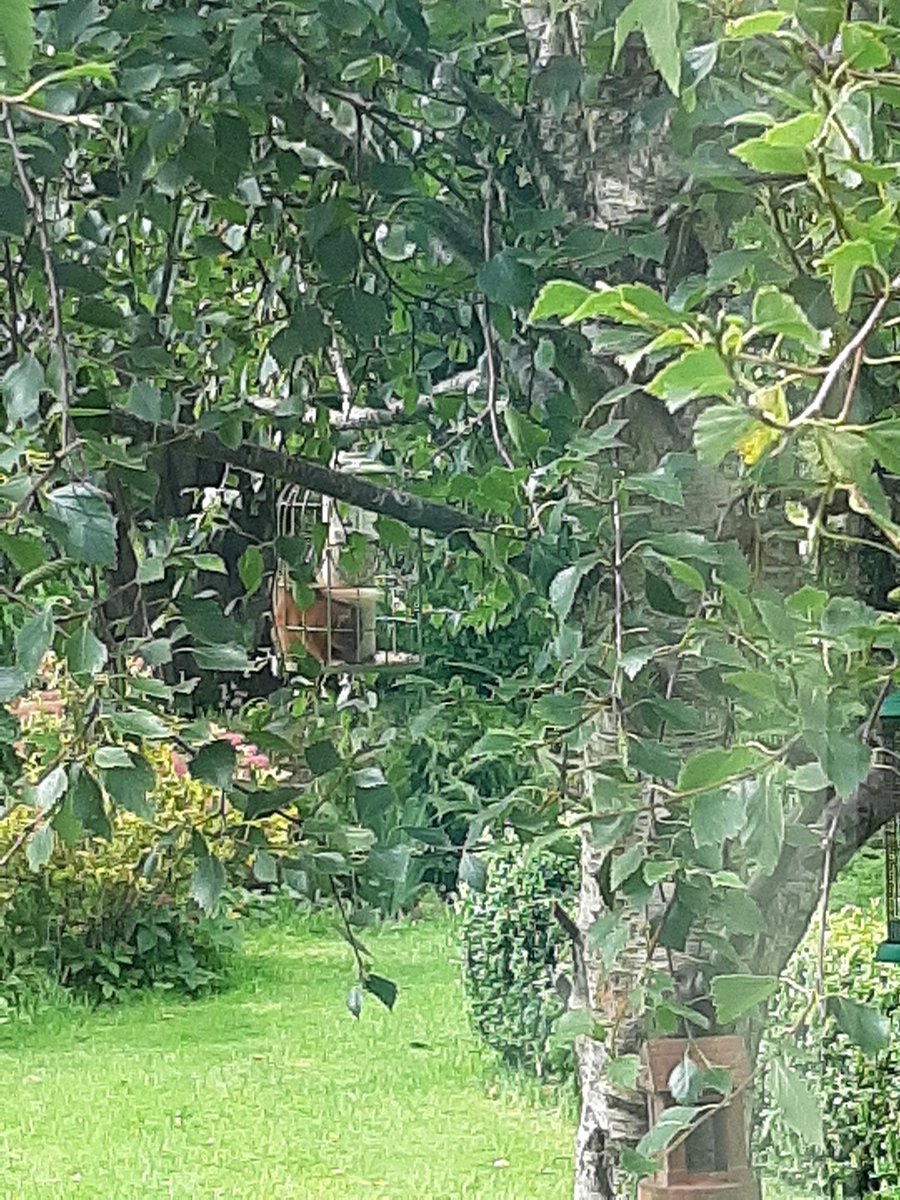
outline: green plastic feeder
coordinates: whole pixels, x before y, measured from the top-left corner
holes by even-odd
[[[900,964],[900,812],[885,825],[884,836],[885,858],[885,899],[887,923],[887,937],[877,951],[876,960],[883,963]],[[896,736],[900,717],[900,692],[894,692],[887,697],[880,712],[884,742],[889,749],[895,749]],[[900,810],[900,778],[892,772],[888,785],[897,795],[897,809]]]

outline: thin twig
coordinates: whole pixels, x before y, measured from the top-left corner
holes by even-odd
[[[363,981],[367,974],[367,969],[348,918],[343,900],[334,881],[334,877],[330,875],[329,879],[331,890],[338,908],[345,931],[345,936],[352,949],[357,966],[359,981]]]
[[[860,370],[863,359],[863,346],[859,345],[856,350],[842,408],[838,418],[838,424],[845,424],[849,419],[850,413],[857,386]]]
[[[819,1000],[821,1015],[825,1018],[825,955],[828,923],[827,919],[832,879],[832,864],[835,836],[837,831],[839,817],[836,813],[830,824],[824,842],[823,874],[820,905],[820,925],[818,937],[816,976],[816,993]]]
[[[882,296],[878,299],[866,320],[856,333],[834,358],[813,398],[803,411],[789,422],[788,428],[796,428],[820,413],[835,383],[848,361],[866,341],[876,327],[885,308],[900,284],[900,275],[892,280]]]
[[[76,437],[71,418],[72,390],[67,348],[62,316],[62,300],[53,260],[53,253],[47,228],[43,202],[32,186],[26,166],[26,160],[19,146],[8,106],[3,104],[0,110],[17,177],[24,197],[31,214],[38,238],[50,303],[52,323],[52,336],[59,362],[59,399],[62,411],[61,434],[61,451],[65,453]]]
[[[479,321],[482,328],[485,344],[487,409],[493,442],[498,454],[508,469],[514,469],[514,463],[504,445],[500,433],[497,413],[498,381],[493,334],[490,322],[487,300],[483,300],[477,307]]]

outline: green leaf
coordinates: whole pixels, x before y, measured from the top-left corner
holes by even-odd
[[[740,408],[729,405],[715,405],[705,409],[698,417],[694,426],[694,444],[701,462],[717,465],[731,452],[736,449],[738,445],[756,423],[749,413]]]
[[[754,298],[752,320],[757,332],[793,339],[813,351],[823,350],[823,335],[815,329],[803,311],[794,299],[770,285],[759,289]]]
[[[490,302],[515,308],[524,309],[531,303],[534,294],[535,282],[533,269],[522,261],[515,250],[508,247],[501,251],[482,267],[478,277],[478,285]]]
[[[887,471],[895,475],[900,475],[900,421],[894,418],[886,420],[877,421],[866,427],[865,432],[865,437],[873,454]]]
[[[614,892],[640,868],[646,856],[646,847],[639,842],[630,847],[613,862],[610,874],[610,889]]]
[[[343,225],[325,236],[315,245],[314,255],[324,278],[333,283],[347,282],[354,274],[359,263],[360,251],[359,243],[355,234],[349,226]]]
[[[642,1068],[640,1057],[635,1054],[626,1054],[609,1060],[607,1067],[607,1077],[614,1086],[621,1089],[631,1090],[636,1089]]]
[[[822,1113],[818,1102],[806,1083],[795,1071],[779,1060],[774,1060],[770,1067],[768,1079],[769,1091],[775,1104],[780,1111],[785,1121],[811,1148],[820,1149],[824,1146]]]
[[[883,39],[887,34],[887,26],[868,26],[856,21],[844,22],[841,28],[841,43],[844,60],[853,68],[859,71],[873,71],[887,66],[890,61],[891,54]]]
[[[531,324],[546,321],[556,317],[569,317],[594,295],[592,291],[580,284],[565,280],[556,280],[545,284],[541,289],[528,318]]]
[[[373,877],[380,880],[386,880],[395,884],[402,884],[408,877],[411,858],[411,850],[409,844],[402,844],[390,847],[377,847],[370,852],[367,861],[367,867]],[[371,831],[365,829],[364,833],[368,835]],[[359,837],[359,841],[365,840]]]
[[[118,767],[102,771],[103,782],[107,792],[117,807],[132,813],[148,823],[154,820],[154,808],[147,798],[148,793],[153,789],[155,778],[152,768],[143,758],[139,758],[128,768]]]
[[[3,395],[10,427],[27,420],[39,411],[41,393],[45,386],[44,373],[41,365],[33,354],[28,354],[19,361],[10,366],[0,382],[0,391]]]
[[[232,782],[236,761],[236,753],[234,747],[227,740],[217,740],[202,747],[189,763],[191,777],[223,790],[229,788]]]
[[[626,1146],[622,1148],[619,1157],[620,1166],[622,1170],[637,1179],[641,1179],[658,1172],[660,1164],[657,1160],[645,1157]]]
[[[747,821],[744,833],[744,841],[747,852],[767,874],[771,874],[777,866],[783,845],[785,833],[784,807],[780,790],[768,778],[760,780],[750,791],[747,803]]]
[[[831,278],[831,290],[835,305],[839,312],[843,313],[847,312],[852,301],[854,285],[857,273],[862,269],[878,267],[878,259],[876,251],[871,242],[863,239],[855,239],[844,242],[821,258],[821,265],[827,268]]]
[[[276,334],[269,346],[270,351],[282,369],[289,369],[297,357],[317,353],[326,347],[331,337],[331,332],[318,308],[312,305],[302,305],[294,310],[289,325]]]
[[[604,284],[591,292],[588,298],[562,323],[569,325],[597,318],[605,318],[629,326],[636,326],[655,331],[681,327],[684,322],[684,316],[670,307],[656,291],[644,284],[626,284],[613,287]]]
[[[207,851],[198,858],[190,887],[190,895],[207,915],[212,915],[215,911],[224,889],[226,881],[225,869],[221,861],[215,856]]]
[[[34,30],[30,0],[4,0],[2,19],[0,23],[0,49],[6,68],[2,75],[9,91],[16,91],[16,85],[23,84],[30,70],[35,44]]]
[[[69,771],[72,776],[71,787],[72,815],[89,834],[109,840],[112,835],[112,829],[104,804],[100,788],[94,778],[83,768],[76,765]]]
[[[531,461],[537,459],[539,451],[549,442],[549,432],[528,417],[510,405],[504,411],[504,420],[514,446],[522,456]]]
[[[55,839],[51,824],[45,824],[29,836],[26,846],[26,860],[31,871],[37,873],[49,860],[53,851]]]
[[[25,574],[42,566],[47,560],[46,548],[42,540],[35,536],[20,531],[16,535],[0,533],[0,550],[9,558],[11,563],[20,573]]]
[[[273,884],[277,882],[278,873],[276,860],[269,852],[263,849],[258,849],[255,854],[253,861],[253,876],[259,882],[265,884]]]
[[[667,1081],[667,1088],[676,1104],[685,1105],[695,1105],[699,1101],[703,1088],[703,1078],[699,1068],[690,1056],[690,1051],[686,1049],[682,1059],[672,1070]]]
[[[254,595],[259,589],[262,582],[264,570],[264,561],[262,553],[259,547],[250,545],[241,556],[238,563],[238,572],[242,583],[247,593],[248,597]]]
[[[779,982],[775,976],[735,975],[720,975],[713,979],[711,985],[711,993],[719,1023],[728,1027],[767,1000],[777,989]]]
[[[67,790],[68,781],[65,769],[61,766],[56,766],[44,775],[34,788],[34,801],[36,806],[45,812],[51,810]]]
[[[112,711],[108,714],[111,723],[118,732],[125,735],[152,740],[164,740],[171,737],[172,730],[158,715],[142,709]]]
[[[575,694],[561,694],[557,695],[545,695],[538,698],[531,708],[532,715],[540,724],[556,728],[570,728],[579,724],[583,718],[583,698]]]
[[[86,621],[70,635],[65,644],[65,653],[70,672],[75,676],[84,675],[93,676],[99,673],[108,662],[108,649],[95,635]]]
[[[120,767],[130,769],[133,765],[133,760],[128,752],[122,746],[114,745],[101,745],[94,752],[94,761],[97,767],[104,769]]]
[[[662,369],[647,386],[645,390],[663,401],[670,412],[675,412],[692,400],[712,396],[727,397],[733,394],[736,385],[718,352],[712,346],[689,350],[680,357]]]
[[[614,63],[618,58],[630,33],[641,30],[654,66],[659,72],[672,93],[678,96],[680,88],[681,60],[678,45],[679,11],[678,0],[632,0],[619,16],[615,28]]]
[[[701,1110],[692,1106],[686,1107],[675,1105],[664,1110],[655,1126],[642,1138],[637,1147],[637,1155],[648,1158],[653,1158],[662,1153],[677,1136],[691,1126]]]
[[[199,667],[204,670],[230,672],[244,672],[250,667],[246,649],[238,644],[222,644],[213,646],[191,646],[190,651]]]
[[[59,538],[67,555],[78,562],[94,566],[113,567],[117,560],[116,537],[116,520],[111,511],[104,494],[91,484],[84,482],[75,482],[56,489],[47,496],[48,515],[60,526]]]
[[[320,740],[309,745],[304,752],[307,765],[316,777],[322,776],[341,765],[342,759],[336,748],[330,740]]]
[[[349,992],[347,996],[346,1003],[348,1010],[354,1019],[358,1020],[363,1010],[363,994],[362,989],[358,986],[354,986]]]
[[[0,186],[0,233],[21,236],[25,232],[27,221],[27,212],[20,193],[14,186]]]
[[[54,624],[52,610],[47,606],[31,619],[16,634],[16,662],[22,673],[29,679],[36,674],[45,655],[51,647],[54,633]]]
[[[24,691],[27,685],[27,678],[24,672],[18,668],[0,667],[0,704],[4,704],[14,699]]]
[[[620,911],[601,914],[592,924],[587,935],[587,941],[591,950],[599,955],[604,967],[608,971],[612,969],[628,942],[629,930]]]
[[[655,648],[649,645],[633,647],[621,656],[619,663],[621,669],[629,680],[634,680],[648,663],[654,659]]]
[[[868,775],[871,763],[871,749],[857,738],[849,734],[830,732],[819,735],[807,732],[804,738],[816,754],[823,771],[834,787],[839,796],[846,798],[852,795]]]
[[[398,992],[397,985],[392,981],[377,975],[367,975],[363,980],[364,989],[374,995],[389,1011],[393,1011]]]
[[[750,14],[726,22],[725,33],[728,38],[737,40],[777,32],[787,19],[787,13],[779,11],[770,11]]]
[[[660,560],[666,565],[674,579],[683,585],[702,594],[706,589],[706,581],[700,572],[690,564],[679,559],[666,556],[659,556]]]
[[[842,0],[786,0],[784,7],[786,11],[793,13],[804,30],[811,34],[825,49],[829,49],[840,28],[845,12],[845,6]]]
[[[585,576],[600,560],[600,556],[595,554],[587,556],[576,563],[558,572],[551,582],[549,590],[549,598],[551,607],[561,623],[565,622],[572,608],[579,585]]]
[[[139,381],[132,386],[125,406],[127,410],[140,418],[156,424],[160,423],[163,417],[163,397],[159,389],[145,381]]]
[[[828,1010],[844,1033],[869,1057],[888,1049],[891,1043],[891,1024],[889,1018],[877,1009],[842,996],[829,996],[828,1001]]]
[[[714,749],[700,752],[689,759],[683,766],[678,779],[678,790],[682,792],[692,792],[715,788],[729,780],[745,774],[760,764],[762,758],[757,752],[741,745],[728,750]]]
[[[52,819],[52,826],[62,842],[68,849],[74,848],[83,837],[85,832],[81,822],[74,816],[72,795],[70,791],[64,801],[58,808]]]
[[[487,881],[487,868],[482,858],[466,849],[464,849],[460,859],[458,875],[459,882],[467,885],[473,892],[483,892]]]
[[[655,472],[628,476],[624,481],[624,486],[626,490],[645,494],[664,503],[680,507],[684,504],[683,486],[680,479],[661,465]]]
[[[578,1008],[565,1011],[553,1025],[552,1041],[555,1046],[571,1045],[579,1037],[596,1037],[599,1031],[596,1019],[591,1011],[585,1008]]]
[[[742,830],[746,817],[746,802],[738,788],[705,793],[696,797],[691,805],[691,824],[693,839],[696,846],[721,845],[738,835]]]

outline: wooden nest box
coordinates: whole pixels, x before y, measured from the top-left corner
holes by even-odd
[[[730,1072],[734,1092],[730,1100],[697,1124],[680,1145],[677,1138],[657,1175],[639,1183],[638,1200],[760,1200],[759,1186],[749,1164],[744,1096],[750,1073],[743,1039],[733,1036],[718,1036],[692,1040],[669,1038],[650,1041],[645,1046],[644,1057],[649,1083],[649,1112],[651,1125],[655,1125],[664,1111],[675,1103],[668,1090],[672,1073],[687,1053],[700,1069],[724,1068]],[[722,1098],[717,1092],[700,1097],[699,1104],[720,1105]]]
[[[278,499],[277,523],[279,560],[272,592],[273,638],[284,670],[290,674],[299,664],[304,654],[318,663],[321,669],[346,672],[409,668],[421,662],[421,637],[419,577],[420,541],[412,537],[407,550],[393,546],[389,552],[380,543],[373,515],[334,500],[290,487]]]

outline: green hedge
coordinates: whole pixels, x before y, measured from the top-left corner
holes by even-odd
[[[471,1021],[478,1035],[510,1065],[527,1069],[544,1076],[571,1072],[571,1051],[552,1045],[552,1026],[564,1007],[553,984],[557,966],[569,969],[571,956],[568,938],[553,916],[552,907],[556,899],[571,912],[577,897],[578,863],[576,855],[544,850],[533,854],[519,846],[508,846],[488,856],[485,887],[476,892],[466,888],[462,903],[462,937],[465,987]]]
[[[757,1159],[769,1174],[806,1189],[804,1194],[838,1197],[900,1196],[900,969],[876,963],[874,955],[885,930],[880,906],[874,902],[865,909],[845,908],[830,917],[826,957],[826,988],[849,995],[852,1000],[878,1008],[892,1023],[890,1048],[869,1059],[839,1029],[834,1019],[815,1012],[798,1038],[787,1035],[802,1013],[803,998],[785,991],[774,1008],[766,1041],[801,1072],[820,1099],[823,1111],[826,1146],[824,1154],[810,1153],[764,1099],[757,1127]],[[814,985],[817,954],[817,931],[813,929],[794,957],[789,971],[794,980],[806,988]]]

